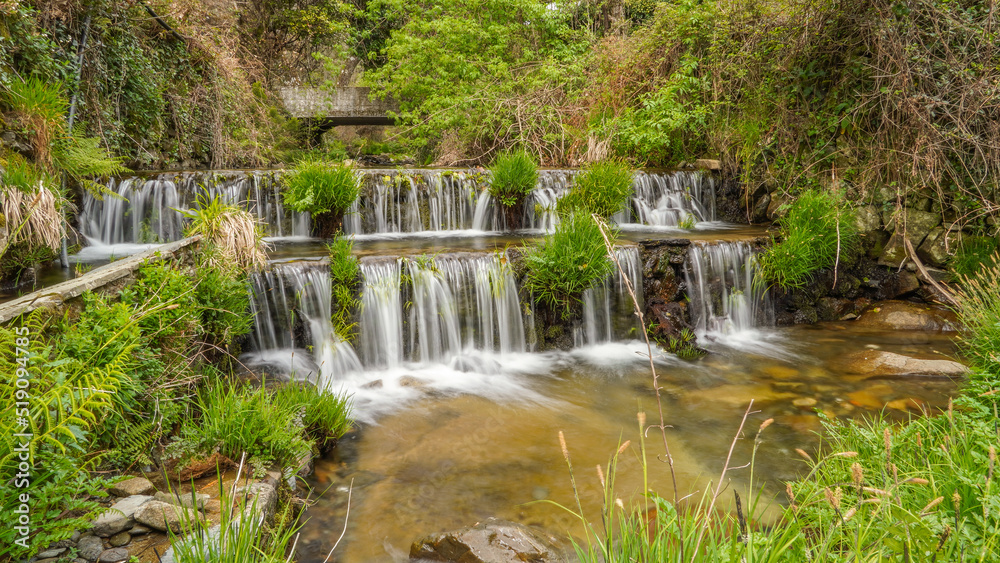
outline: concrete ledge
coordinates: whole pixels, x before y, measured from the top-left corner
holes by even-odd
[[[181,250],[193,245],[201,240],[201,236],[194,236],[158,247],[100,267],[77,278],[44,288],[14,300],[0,304],[0,324],[5,324],[18,317],[40,308],[58,307],[88,291],[98,289],[130,276],[143,264],[171,258]]]

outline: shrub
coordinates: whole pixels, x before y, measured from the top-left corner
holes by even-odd
[[[357,198],[360,190],[360,183],[352,167],[344,163],[333,164],[319,160],[305,160],[298,163],[285,177],[287,189],[284,195],[284,202],[295,211],[317,214],[329,212],[336,214],[346,212]]]
[[[774,242],[759,258],[763,279],[772,281],[782,288],[793,288],[802,287],[815,271],[835,265],[839,257],[854,247],[858,234],[853,210],[847,207],[840,193],[809,190],[800,194],[785,217],[780,221],[782,242]]]
[[[595,213],[607,219],[624,208],[632,191],[633,172],[628,165],[622,162],[610,160],[596,163],[591,165],[575,178],[572,189],[559,203],[559,209],[565,212],[576,210],[588,213]]]
[[[525,261],[527,270],[525,284],[528,289],[534,293],[536,300],[553,307],[568,307],[573,300],[578,300],[583,291],[610,274],[615,266],[608,255],[606,245],[599,226],[588,214],[572,213],[560,223],[552,236],[526,252]],[[613,233],[611,237],[612,243],[617,234]]]
[[[250,303],[248,284],[246,275],[239,271],[203,261],[196,270],[196,283],[195,298],[198,306],[202,333],[213,343],[225,347],[231,345],[234,338],[249,333],[253,327],[253,317],[248,314]]]
[[[490,195],[506,207],[512,207],[522,203],[525,197],[531,193],[535,186],[538,178],[537,164],[532,155],[522,150],[502,153],[496,159],[491,169],[491,180],[489,188]]]

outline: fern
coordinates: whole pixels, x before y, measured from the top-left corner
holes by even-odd
[[[54,165],[79,183],[96,197],[113,194],[106,186],[90,179],[94,177],[107,177],[128,172],[128,168],[124,166],[122,157],[113,157],[101,146],[98,138],[78,136],[73,134],[58,139],[53,145],[53,157]]]

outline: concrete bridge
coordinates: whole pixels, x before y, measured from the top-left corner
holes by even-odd
[[[324,89],[300,87],[290,87],[279,90],[286,108],[292,116],[305,122],[310,129],[313,142],[317,142],[322,133],[335,126],[346,125],[393,125],[394,121],[388,114],[399,109],[398,104],[391,100],[369,100],[369,87],[341,87],[330,90]]]

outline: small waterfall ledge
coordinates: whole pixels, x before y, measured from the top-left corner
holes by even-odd
[[[160,244],[180,239],[183,229],[181,210],[191,209],[214,198],[242,206],[256,216],[271,237],[309,237],[311,228],[309,215],[284,209],[281,193],[281,171],[208,171],[113,179],[108,182],[109,195],[99,199],[86,192],[79,217],[79,228],[93,246]],[[509,230],[505,218],[488,193],[488,172],[471,170],[409,169],[362,169],[358,171],[362,185],[361,195],[344,218],[345,233],[357,235],[384,235],[402,233],[458,232],[467,231],[482,233]],[[674,228],[715,221],[715,182],[712,175],[697,171],[662,173],[636,171],[633,183],[633,195],[627,208],[614,217],[618,225],[639,228]],[[575,170],[541,170],[537,186],[524,203],[521,227],[532,232],[551,232],[559,221],[554,210],[560,198],[572,187]]]

